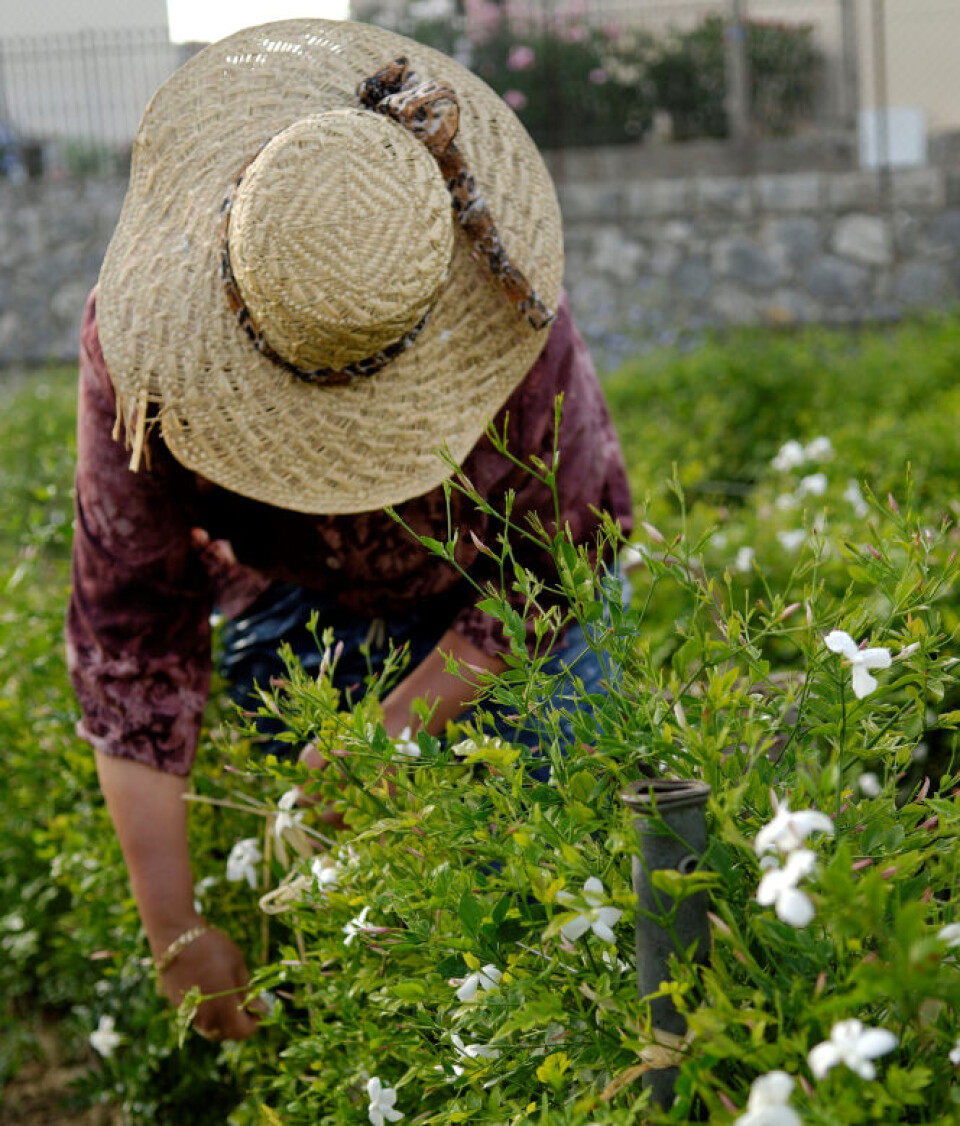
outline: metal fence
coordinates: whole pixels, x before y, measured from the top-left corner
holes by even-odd
[[[960,78],[954,57],[960,38],[960,0],[354,0],[355,15],[388,25],[440,48],[475,69],[515,107],[540,145],[549,149],[656,141],[726,140],[746,151],[783,138],[843,137],[850,161],[882,166],[924,159],[929,138],[960,134]],[[79,172],[122,162],[141,114],[153,91],[191,52],[170,42],[166,31],[120,30],[13,39],[0,37],[0,173]]]
[[[9,174],[78,173],[107,170],[125,162],[140,117],[152,93],[186,58],[190,52],[171,42],[165,29],[119,29],[0,39],[0,144],[5,143],[3,164]]]

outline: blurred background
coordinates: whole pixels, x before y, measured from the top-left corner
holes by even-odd
[[[154,89],[203,44],[243,24],[293,14],[345,16],[381,24],[437,47],[476,71],[513,107],[544,152],[559,187],[568,233],[568,287],[603,364],[688,331],[732,323],[861,322],[954,302],[960,290],[960,84],[955,56],[960,37],[958,0],[325,0],[297,5],[136,0],[0,0],[0,176],[12,185],[123,179],[137,122]],[[116,193],[103,189],[92,206],[97,227],[81,257],[90,281],[117,208]],[[0,285],[0,362],[9,357],[9,339],[22,325]],[[47,331],[48,351],[64,353],[63,326]],[[45,348],[20,334],[21,359]],[[28,215],[39,231],[51,223]],[[72,265],[77,246],[60,257]]]

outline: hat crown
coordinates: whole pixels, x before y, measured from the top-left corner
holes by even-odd
[[[422,145],[395,122],[367,111],[347,108],[304,117],[275,136],[243,172],[230,213],[228,243],[233,274],[249,314],[268,345],[283,359],[301,370],[338,370],[366,359],[403,339],[428,315],[446,279],[455,235],[450,199],[436,163]]]

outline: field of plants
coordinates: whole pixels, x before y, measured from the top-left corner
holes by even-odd
[[[248,722],[215,693],[194,779],[191,832],[201,910],[242,945],[269,1013],[255,1038],[222,1046],[200,1039],[161,999],[86,745],[78,740],[62,645],[72,514],[73,372],[36,371],[0,391],[0,741],[5,766],[0,811],[0,1122],[325,1126],[393,1122],[587,1126],[700,1122],[776,1126],[960,1122],[960,762],[957,758],[960,549],[960,318],[946,317],[866,333],[733,334],[678,354],[649,355],[605,379],[635,489],[638,525],[629,545],[605,529],[631,589],[560,537],[504,519],[499,540],[486,545],[535,606],[543,587],[514,567],[510,543],[521,534],[546,540],[569,611],[614,663],[606,698],[570,688],[553,704],[550,680],[521,644],[525,626],[497,590],[485,602],[518,641],[506,672],[485,682],[484,693],[542,731],[540,760],[494,736],[482,719],[437,738],[390,741],[379,721],[377,691],[355,707],[291,664],[287,681],[264,687],[262,707],[284,719],[289,741],[348,751],[322,779],[250,753]],[[709,950],[676,942],[662,981],[638,998],[635,926],[652,921],[633,885],[638,829],[621,793],[649,776],[707,783],[706,840],[696,864],[649,877],[666,910],[654,920],[672,934],[685,904],[708,900]],[[338,807],[348,828],[333,834],[313,807],[291,807],[288,793],[299,784]],[[669,1035],[650,1016],[667,1005],[684,1017],[685,1032]],[[651,1098],[666,1076],[673,1103]],[[561,744],[563,722],[573,724],[575,746]],[[318,622],[318,645],[336,653]],[[550,483],[553,466],[530,466]]]

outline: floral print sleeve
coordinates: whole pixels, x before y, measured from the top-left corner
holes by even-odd
[[[451,627],[487,654],[509,649],[499,622],[476,606],[472,588],[383,511],[351,515],[309,515],[263,505],[203,481],[175,461],[157,435],[148,438],[149,465],[133,474],[122,442],[114,440],[115,399],[97,335],[94,297],[84,313],[81,342],[73,579],[66,630],[68,664],[82,712],[78,733],[102,752],[132,759],[168,772],[187,774],[192,764],[210,680],[210,613],[214,604],[227,615],[241,611],[274,580],[324,593],[337,603],[367,619],[385,618],[461,588],[467,605],[455,614]],[[630,529],[631,507],[621,453],[593,366],[563,297],[544,352],[496,418],[498,432],[507,426],[509,451],[523,463],[535,456],[549,463],[554,445],[555,398],[565,396],[560,426],[559,519],[578,543],[590,543],[604,509]],[[497,508],[512,489],[515,521],[535,513],[551,531],[557,518],[551,493],[495,449],[485,435],[466,459],[462,468],[482,496]],[[448,513],[458,531],[458,562],[481,584],[499,579],[495,566],[476,544],[495,537],[500,526],[462,497],[453,497]],[[397,507],[414,534],[443,539],[447,533],[448,508],[442,487]],[[550,556],[520,539],[513,545],[520,564],[550,582],[555,576]],[[522,613],[522,595],[507,595]]]
[[[213,597],[211,582],[190,543],[190,508],[182,502],[189,488],[184,472],[156,441],[151,444],[151,471],[134,474],[125,467],[129,456],[120,441],[113,440],[114,398],[96,332],[94,296],[85,309],[82,331],[78,409],[78,454],[76,478],[76,521],[66,634],[68,666],[83,713],[77,732],[102,752],[132,759],[171,773],[188,774],[195,751],[210,678],[209,618]]]

